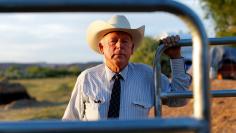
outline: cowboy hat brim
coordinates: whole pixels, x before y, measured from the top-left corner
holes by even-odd
[[[138,47],[144,36],[145,27],[144,25],[136,29],[126,28],[121,27],[117,28],[117,27],[111,24],[107,23],[103,21],[98,21],[100,20],[93,22],[89,27],[87,31],[87,42],[88,42],[90,47],[96,52],[100,54],[101,54],[100,49],[99,51],[99,46],[98,46],[101,40],[107,33],[115,31],[120,31],[125,32],[131,35],[133,43],[134,43],[134,50]]]

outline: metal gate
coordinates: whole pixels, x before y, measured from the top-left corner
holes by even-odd
[[[158,118],[147,120],[131,120],[123,121],[111,120],[92,122],[85,122],[73,121],[69,122],[53,121],[35,121],[13,122],[0,122],[0,132],[9,133],[30,133],[34,132],[43,133],[41,132],[50,133],[52,132],[57,133],[100,132],[152,132],[162,132],[166,131],[170,132],[187,131],[206,133],[210,132],[210,107],[209,98],[208,59],[208,39],[203,25],[198,17],[191,9],[180,3],[170,0],[118,0],[114,1],[110,0],[0,0],[0,12],[4,13],[17,12],[93,12],[132,12],[147,12],[162,11],[171,13],[181,18],[188,26],[191,30],[191,33],[193,37],[193,54],[196,58],[193,62],[194,78],[193,82],[194,98],[194,117],[180,118],[170,118],[168,119]],[[157,81],[158,73],[155,77],[155,81]],[[154,67],[155,70],[158,67]],[[160,105],[157,102],[156,105]]]
[[[161,46],[157,48],[154,61],[153,69],[154,69],[155,85],[156,98],[155,101],[156,105],[155,106],[155,116],[160,117],[161,117],[162,113],[162,99],[175,98],[193,98],[193,92],[191,91],[187,91],[169,92],[161,92],[161,78],[160,80],[161,74],[161,67],[160,62],[161,56],[164,50],[168,48],[163,45],[159,45]],[[209,38],[209,45],[215,46],[222,45],[236,45],[236,37],[224,37],[222,38]],[[222,90],[211,90],[210,93],[212,97],[220,98],[221,97],[236,97],[236,89],[227,89]],[[190,39],[181,39],[176,45],[183,47],[186,46],[192,46],[192,40]]]

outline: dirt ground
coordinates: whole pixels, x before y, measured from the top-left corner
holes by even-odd
[[[223,98],[212,98],[211,101],[211,108],[212,126],[212,133],[236,133],[236,97],[227,97]],[[163,111],[162,109],[163,117],[175,117],[182,116],[180,117],[192,116],[193,112],[193,99],[190,99],[187,105],[183,107],[174,108],[166,107],[168,106],[163,106]],[[236,80],[213,80],[211,83],[211,89],[213,90],[232,89],[236,89]],[[153,110],[150,115],[153,116]]]

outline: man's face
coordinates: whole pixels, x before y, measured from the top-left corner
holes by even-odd
[[[133,54],[134,44],[133,44],[131,36],[127,33],[123,32],[111,32],[104,36],[104,37],[99,45],[100,50],[103,54],[106,60],[106,62],[110,63],[123,67],[127,65],[130,57]]]

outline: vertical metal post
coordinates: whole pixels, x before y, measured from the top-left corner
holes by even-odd
[[[166,48],[165,49],[164,45],[161,45],[157,48],[153,64],[154,75],[154,79],[155,93],[155,110],[154,115],[157,117],[161,117],[162,115],[162,102],[161,95],[162,89],[161,85],[162,87],[161,78],[161,65],[160,61],[161,59],[161,55],[164,51]]]
[[[193,76],[194,74],[193,81],[194,103],[194,117],[198,119],[207,120],[209,123],[208,127],[209,131],[206,132],[210,132],[210,113],[209,90],[208,63],[208,39],[204,28],[203,25],[200,20],[195,13],[194,13],[189,9],[181,6],[182,10],[183,11],[173,10],[168,10],[166,11],[174,14],[180,17],[188,26],[191,30],[191,33],[193,37],[193,58],[194,56],[193,63]],[[161,88],[160,89],[161,84],[159,79],[159,81],[155,81],[155,88],[157,93],[160,93],[156,96],[158,96],[155,101],[156,106],[155,111],[157,115],[161,115],[161,113],[159,112],[157,107],[161,106],[160,98],[160,94]],[[156,80],[160,77],[160,73],[155,73],[157,72],[156,70],[160,68],[159,66],[155,65],[154,66],[154,72],[155,70],[154,79]],[[174,2],[170,3],[173,4],[177,4]]]

